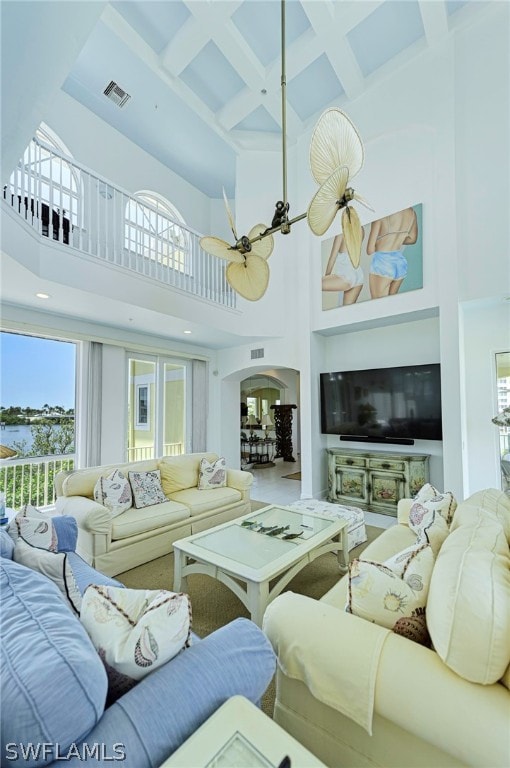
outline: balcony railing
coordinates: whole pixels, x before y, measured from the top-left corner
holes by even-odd
[[[26,504],[32,505],[39,508],[54,505],[56,497],[54,483],[54,477],[60,470],[70,470],[74,468],[75,460],[75,453],[61,456],[50,456],[0,460],[0,492],[4,492],[6,506],[18,510]],[[137,461],[154,458],[154,447],[142,447],[128,449],[128,461]],[[163,452],[165,456],[176,456],[184,453],[184,445],[181,441],[176,443],[164,443]]]
[[[141,447],[129,447],[127,450],[127,462],[153,459],[155,456],[154,446],[145,446]],[[176,456],[184,453],[184,445],[181,441],[174,443],[165,443],[163,446],[163,456]]]
[[[74,468],[75,454],[69,454],[62,456],[51,456],[0,460],[0,491],[5,492],[6,506],[17,510],[27,503],[36,507],[44,507],[54,504],[55,498],[54,477],[60,470],[69,470]]]
[[[199,245],[200,234],[183,223],[169,217],[160,205],[142,201],[69,157],[58,153],[50,146],[34,137],[3,191],[3,199],[42,237],[47,237],[106,263],[144,276],[164,285],[229,308],[236,307],[236,295],[226,280],[225,273],[227,263],[203,251]]]

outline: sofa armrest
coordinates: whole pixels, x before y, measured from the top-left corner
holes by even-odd
[[[253,474],[246,471],[235,469],[227,469],[227,486],[246,493],[252,485],[253,481]]]
[[[407,498],[403,498],[399,500],[397,510],[397,517],[398,523],[404,525],[409,526],[409,512],[415,500]]]
[[[102,505],[89,498],[81,496],[61,496],[56,499],[56,507],[59,513],[74,517],[77,521],[78,527],[95,534],[109,534],[112,526],[111,517],[107,509]]]
[[[392,632],[388,632],[381,649],[376,671],[374,698],[374,714],[385,721],[389,721],[401,729],[451,755],[462,765],[503,767],[509,765],[508,713],[510,709],[510,693],[502,684],[482,685],[461,678],[444,665],[436,652]],[[335,697],[335,686],[343,686],[354,680],[346,694],[354,699],[360,695],[352,671],[352,660],[359,652],[360,646],[375,640],[374,634],[385,630],[370,622],[310,598],[286,592],[271,603],[265,613],[263,627],[277,654],[279,667],[283,674],[302,680],[314,697],[324,703],[324,692]],[[320,687],[317,681],[316,669],[321,669]],[[283,702],[292,709],[296,707],[293,702]],[[452,717],[452,712],[460,712],[463,717]],[[341,712],[332,701],[329,705]],[[289,664],[294,657],[294,668]],[[330,676],[323,682],[324,675]]]
[[[237,619],[198,642],[146,677],[107,710],[100,721],[84,740],[88,744],[107,744],[111,755],[115,743],[125,754],[125,765],[140,768],[150,768],[161,765],[181,744],[231,696],[242,695],[257,705],[274,675],[275,657],[267,638],[254,623],[246,619]],[[76,767],[82,764],[74,757],[65,766]],[[99,761],[89,760],[92,765],[104,765]]]
[[[305,683],[314,697],[352,719],[371,734],[374,694],[378,664],[383,645],[390,631],[384,628],[317,600],[287,591],[270,603],[264,615],[263,629],[271,642],[278,658],[278,664],[284,674]]]

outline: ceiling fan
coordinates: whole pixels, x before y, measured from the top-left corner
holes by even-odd
[[[349,257],[355,267],[359,266],[363,234],[359,216],[350,203],[355,200],[370,208],[368,204],[347,184],[362,168],[364,157],[363,144],[356,129],[348,117],[338,108],[327,109],[320,117],[313,131],[310,147],[310,166],[313,179],[320,185],[306,212],[289,219],[290,206],[287,197],[286,93],[285,40],[285,0],[281,0],[281,37],[282,51],[281,60],[282,118],[282,199],[276,202],[271,225],[257,224],[246,235],[238,236],[233,216],[224,189],[223,193],[227,215],[234,240],[233,244],[213,236],[201,237],[200,247],[208,253],[228,261],[226,279],[233,289],[247,300],[257,301],[265,294],[269,281],[269,267],[267,262],[274,248],[274,232],[289,234],[294,223],[306,218],[313,233],[319,236],[323,235],[331,225],[338,211],[342,209],[342,229]]]

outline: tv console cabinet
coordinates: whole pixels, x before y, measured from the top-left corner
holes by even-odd
[[[363,507],[371,511],[396,516],[398,501],[402,498],[414,496],[422,486],[429,481],[429,455],[357,450],[340,448],[336,449],[327,449],[328,459],[328,501]]]

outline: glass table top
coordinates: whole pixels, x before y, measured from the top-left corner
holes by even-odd
[[[325,519],[305,511],[298,511],[284,507],[270,506],[233,522],[227,526],[193,537],[194,545],[241,563],[255,569],[262,568],[281,556],[310,539],[318,533],[335,525],[339,521],[332,519]]]

